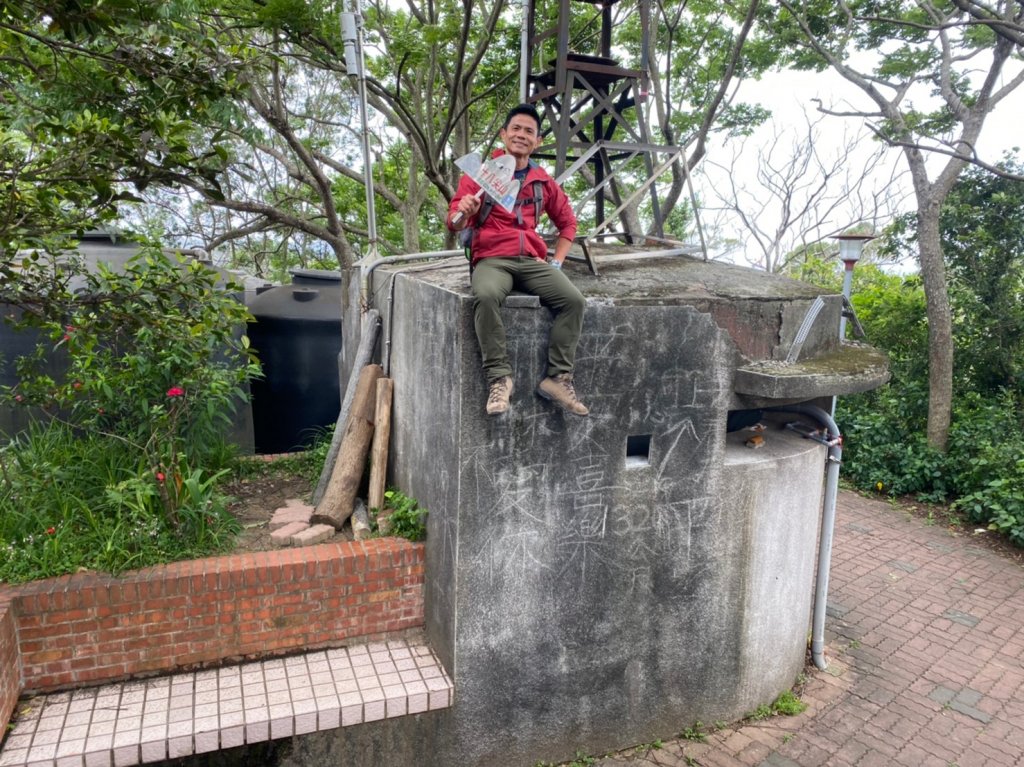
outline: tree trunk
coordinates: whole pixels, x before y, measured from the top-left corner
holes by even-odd
[[[940,200],[933,195],[925,197],[919,194],[918,223],[918,243],[921,272],[926,299],[929,343],[929,394],[927,428],[928,444],[941,451],[946,451],[951,420],[953,389],[953,358],[952,321],[939,224]]]

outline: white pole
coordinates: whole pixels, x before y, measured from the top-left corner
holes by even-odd
[[[521,46],[520,69],[520,103],[525,103],[528,98],[529,83],[528,80],[530,67],[531,63],[529,59],[529,22],[531,7],[531,0],[522,0]]]
[[[366,194],[368,249],[363,261],[369,264],[378,258],[378,243],[375,208],[375,198],[372,171],[372,156],[370,150],[367,111],[365,56],[363,41],[363,19],[361,13],[360,0],[352,0],[353,11],[341,13],[341,23],[346,65],[350,79],[355,79],[360,113],[360,122],[361,144],[364,167],[364,182]]]

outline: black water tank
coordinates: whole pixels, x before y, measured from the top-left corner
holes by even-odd
[[[250,303],[249,308],[255,319],[249,326],[248,335],[262,365],[264,377],[252,382],[252,402],[256,452],[261,454],[288,452],[308,447],[319,431],[335,423],[340,409],[340,384],[338,370],[338,356],[341,349],[341,280],[339,272],[319,270],[291,270],[292,283],[260,292]]]

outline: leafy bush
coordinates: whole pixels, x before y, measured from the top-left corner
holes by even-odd
[[[1015,414],[1021,411],[1013,393],[1004,390],[998,398],[986,398],[974,392],[957,402],[948,458],[957,499],[952,507],[965,513],[972,522],[988,524],[989,528],[1005,534],[1017,545],[1024,546],[1024,428]]]
[[[927,445],[924,428],[927,408],[927,392],[919,385],[899,388],[889,386],[875,392],[838,400],[836,418],[844,433],[844,476],[860,488],[871,488],[892,495],[916,494],[923,500],[941,501],[945,499],[944,456]]]
[[[221,516],[223,502],[215,488],[233,454],[224,438],[233,408],[243,401],[243,384],[258,372],[241,329],[248,315],[246,308],[216,284],[216,274],[197,263],[168,259],[152,245],[129,262],[120,274],[101,265],[96,273],[85,273],[63,259],[36,255],[21,260],[18,280],[2,287],[0,299],[22,310],[17,325],[38,330],[46,340],[33,353],[16,360],[18,384],[0,388],[0,402],[8,406],[32,407],[43,416],[39,424],[4,450],[0,467],[0,546],[24,550],[9,578],[43,577],[81,566],[115,571],[153,561],[216,550],[224,545],[230,526]],[[140,547],[123,536],[141,530],[156,543]],[[41,555],[54,547],[53,541],[62,541],[60,561]],[[58,374],[50,362],[57,354],[66,357],[66,369]],[[50,539],[31,538],[53,528]],[[36,550],[39,539],[49,546]]]
[[[840,399],[836,416],[844,431],[844,476],[860,489],[879,491],[893,496],[912,495],[925,502],[953,501],[953,508],[965,513],[972,521],[1002,532],[1019,545],[1024,545],[1024,430],[1015,414],[1021,411],[1012,393],[1004,392],[996,399],[971,392],[956,399],[947,453],[943,454],[928,447],[924,436],[925,394],[923,381],[897,387],[891,385],[871,394]]]
[[[965,512],[972,521],[988,524],[989,529],[998,531],[1004,534],[1014,543],[1019,546],[1024,546],[1024,459],[1017,462],[1014,474],[1008,477],[991,480],[982,489],[959,498],[953,505],[953,509]]]
[[[418,501],[408,496],[399,490],[390,487],[384,494],[385,509],[381,510],[372,509],[380,531],[392,536],[401,537],[414,542],[423,540],[426,536],[426,522],[427,510],[419,507]],[[380,524],[383,519],[387,520],[386,524]]]
[[[928,387],[928,342],[924,293],[919,277],[886,275],[871,267],[855,271],[853,301],[869,342],[885,350],[890,358],[893,381],[884,389],[838,400],[836,418],[844,432],[844,476],[858,487],[894,495],[913,495],[925,502],[953,502],[953,508],[1024,546],[1024,390],[1021,386],[1019,354],[1024,317],[1018,297],[1024,271],[1020,269],[1021,217],[1002,182],[986,175],[968,174],[943,211],[943,241],[950,267],[950,297],[954,318],[955,367],[953,414],[946,453],[929,448],[926,438]],[[907,253],[913,238],[913,217],[900,218],[890,230],[885,249],[891,254]]]

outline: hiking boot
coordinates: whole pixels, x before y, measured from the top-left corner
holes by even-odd
[[[486,413],[489,415],[499,415],[508,411],[510,404],[510,399],[513,389],[513,381],[510,375],[493,380],[489,385],[489,392],[486,407]]]
[[[553,402],[572,414],[580,416],[585,416],[589,414],[589,409],[578,399],[574,387],[572,373],[563,373],[555,376],[547,377],[540,382],[536,391],[538,395]]]

